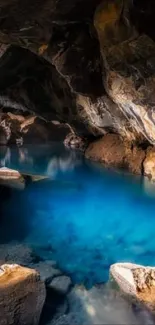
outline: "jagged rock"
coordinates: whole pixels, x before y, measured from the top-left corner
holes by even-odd
[[[27,48],[50,63],[45,66],[42,61],[27,51],[17,48],[11,47],[4,53],[4,57],[0,67],[1,71],[0,90],[1,95],[0,100],[1,105],[5,107],[32,111],[36,114],[49,120],[54,119],[69,123],[74,129],[79,136],[101,135],[110,130],[135,138],[137,134],[132,132],[132,128],[126,117],[111,100],[106,94],[102,81],[101,69],[99,48],[92,22],[93,11],[100,1],[91,0],[88,5],[87,0],[83,1],[76,0],[76,3],[67,3],[67,10],[64,15],[58,10],[60,4],[62,12],[64,11],[65,0],[61,1],[55,6],[55,0],[49,0],[47,4],[41,5],[37,0],[33,0],[32,7],[37,7],[37,12],[33,11],[28,13],[26,4],[24,2],[20,10],[23,14],[22,20],[17,17],[20,5],[16,0],[14,3],[14,13],[8,25],[7,17],[1,31],[0,40],[21,46]],[[12,13],[11,9],[12,5],[11,0],[6,4],[1,5],[2,12],[6,10]],[[88,20],[82,19],[84,9]],[[8,70],[9,65],[14,66],[14,69]],[[88,14],[91,7],[91,18]],[[79,17],[79,9],[83,13]],[[34,25],[34,21],[38,21],[38,25]],[[12,77],[10,88],[10,73]],[[75,13],[76,19],[73,18],[73,12]],[[17,61],[16,57],[22,58]],[[25,66],[29,67],[26,71]],[[18,78],[18,84],[15,82]]]
[[[129,1],[112,0],[111,2],[103,1],[96,11],[94,23],[97,31],[100,44],[100,49],[103,61],[103,80],[106,90],[110,97],[118,106],[125,115],[136,132],[143,135],[150,143],[155,144],[155,123],[154,114],[155,92],[155,66],[154,62],[155,50],[155,44],[153,40],[146,35],[139,35],[131,23],[129,12],[130,12]]]
[[[131,142],[125,141],[118,135],[114,134],[107,134],[102,138],[90,144],[86,150],[85,154],[86,158],[87,158],[104,163],[108,166],[114,167],[123,168],[133,173],[138,174],[142,174],[142,167],[143,161],[145,157],[145,151],[139,147],[137,147],[131,144]]]
[[[150,147],[151,148],[148,148],[146,155],[146,157],[143,164],[144,171],[144,175],[148,176],[152,181],[155,181],[155,149]]]
[[[151,310],[155,311],[155,268],[151,267],[145,267],[143,266],[130,263],[116,263],[110,267],[110,274],[118,286],[122,291],[124,293],[132,297],[137,299],[147,305]]]
[[[41,313],[45,300],[45,296],[46,296],[44,283],[40,279],[39,274],[34,270],[22,267],[18,265],[14,264],[11,265],[7,264],[0,267],[0,323],[1,325],[8,324],[6,325],[17,324],[21,324],[30,325],[28,324],[38,325]]]
[[[67,294],[70,288],[72,283],[70,278],[68,276],[62,275],[63,276],[58,276],[53,279],[48,285],[48,287],[57,291],[64,295]]]

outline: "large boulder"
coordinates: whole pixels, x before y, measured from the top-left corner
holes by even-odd
[[[0,325],[4,325],[5,324],[9,325],[13,324],[38,325],[40,317],[45,300],[46,293],[45,292],[45,287],[44,283],[40,279],[39,274],[34,270],[22,267],[16,264],[6,264],[1,266],[0,271]]]
[[[155,268],[151,267],[147,267],[140,265],[129,263],[115,263],[117,264],[113,264],[110,268],[110,274],[112,278],[117,285],[123,293],[133,299],[135,299],[143,303],[149,308],[154,311],[155,311]]]
[[[108,166],[112,167],[123,168],[131,172],[132,173],[138,174],[142,174],[143,161],[145,157],[145,151],[141,148],[134,145],[130,142],[128,141],[124,141],[119,135],[115,134],[108,134],[103,137],[102,138],[91,143],[86,150],[85,153],[86,158],[101,162]]]

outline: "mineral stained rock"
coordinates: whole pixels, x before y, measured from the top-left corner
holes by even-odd
[[[3,264],[0,269],[0,325],[4,325],[5,324],[9,325],[13,324],[38,325],[41,313],[45,300],[46,293],[45,292],[45,287],[44,283],[40,279],[39,274],[34,270],[22,267],[16,264]]]

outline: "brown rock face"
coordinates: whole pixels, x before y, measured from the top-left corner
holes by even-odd
[[[7,264],[0,267],[0,325],[4,325],[5,324],[10,325],[15,324],[36,325],[38,324],[45,299],[45,287],[43,282],[41,282],[39,275],[36,271],[31,269],[25,268],[15,264],[11,265]]]
[[[119,136],[115,134],[107,134],[102,138],[90,144],[86,150],[85,154],[86,158],[87,158],[104,163],[108,166],[112,166],[120,168],[123,168],[133,173],[137,174],[141,174],[143,165],[142,164],[145,157],[145,151],[133,145],[129,142],[127,141],[123,141],[123,139]]]
[[[121,167],[123,165],[125,157],[125,147],[122,140],[121,139],[118,135],[111,134],[107,134],[102,138],[90,144],[85,152],[86,158],[93,159],[91,160],[102,162],[108,165]]]
[[[155,181],[155,149],[150,147],[150,149],[149,147],[146,154],[146,158],[145,158],[143,166],[144,166],[144,174],[154,181]]]

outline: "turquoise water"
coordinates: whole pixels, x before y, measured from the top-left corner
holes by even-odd
[[[148,265],[155,265],[155,200],[153,188],[148,195],[149,183],[145,183],[140,178],[111,171],[84,159],[81,154],[64,149],[63,146],[53,146],[39,146],[16,149],[14,148],[1,150],[0,161],[1,166],[5,166],[25,172],[48,176],[50,178],[34,182],[29,184],[24,191],[15,190],[3,208],[5,219],[0,229],[0,235],[1,243],[17,240],[33,246],[41,257],[45,259],[56,259],[61,268],[70,275],[75,283],[83,283],[89,287],[96,283],[107,281],[109,266],[113,263],[123,261],[133,262]]]

